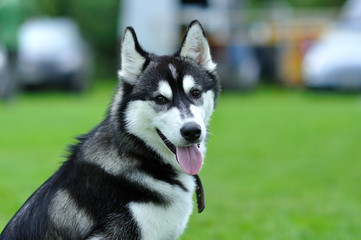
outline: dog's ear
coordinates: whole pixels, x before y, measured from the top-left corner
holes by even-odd
[[[178,53],[181,57],[187,57],[192,59],[202,66],[208,71],[213,72],[216,68],[216,64],[212,61],[209,44],[206,37],[203,29],[200,23],[196,19],[190,23],[187,29],[185,36],[183,40],[181,48]]]
[[[131,84],[135,84],[147,60],[147,54],[140,46],[137,39],[134,29],[131,27],[127,27],[124,34],[121,47],[121,64],[119,72],[118,70],[118,75],[119,79]]]

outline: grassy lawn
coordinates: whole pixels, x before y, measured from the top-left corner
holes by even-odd
[[[200,214],[194,212],[182,240],[201,239],[316,239],[361,239],[361,95],[350,95],[331,93],[314,93],[299,91],[264,88],[251,93],[224,93],[220,99],[211,124],[211,134],[206,161],[201,173],[206,195],[206,210]],[[8,104],[0,104],[0,232],[15,212],[33,191],[53,173],[64,159],[66,145],[74,142],[73,137],[88,131],[102,119],[115,85],[107,83],[98,86],[91,92],[83,96],[75,96],[64,93],[28,93]]]

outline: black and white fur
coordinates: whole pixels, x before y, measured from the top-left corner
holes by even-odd
[[[184,172],[177,160],[174,149],[197,144],[204,158],[208,123],[214,108],[219,89],[216,67],[211,58],[209,46],[203,30],[198,21],[193,21],[188,28],[180,50],[172,56],[157,56],[146,52],[140,47],[133,29],[129,26],[125,31],[121,49],[121,68],[118,72],[120,83],[104,121],[87,134],[78,138],[79,143],[71,147],[68,159],[25,203],[18,211],[5,228],[0,236],[0,240],[35,239],[156,239],[176,239],[183,233],[193,208],[192,197],[195,187],[194,177]]]

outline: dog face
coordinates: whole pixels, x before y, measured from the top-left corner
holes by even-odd
[[[124,35],[121,52],[121,69],[118,74],[120,79],[123,83],[122,104],[126,103],[124,118],[126,131],[141,139],[167,162],[177,168],[181,168],[185,172],[192,175],[197,174],[202,164],[209,120],[214,109],[215,101],[218,94],[218,81],[215,72],[216,65],[212,61],[208,44],[201,26],[198,21],[193,21],[188,28],[181,49],[173,56],[155,56],[144,51],[138,43],[135,33],[132,28],[127,28]]]

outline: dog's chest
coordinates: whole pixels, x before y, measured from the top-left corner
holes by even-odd
[[[186,188],[192,190],[187,192],[179,188],[176,188],[171,191],[167,191],[168,196],[171,200],[169,204],[165,206],[152,203],[138,203],[134,202],[129,204],[130,210],[140,229],[142,237],[142,240],[163,240],[177,239],[183,232],[189,219],[193,206],[192,197],[194,190],[194,183],[192,177],[190,176],[190,180],[186,181]]]

